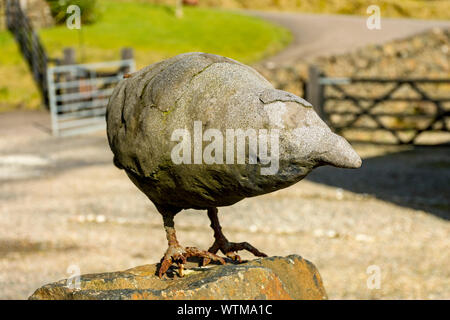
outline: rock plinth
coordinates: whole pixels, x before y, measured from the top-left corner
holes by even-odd
[[[43,286],[35,291],[29,299],[36,300],[68,300],[77,299],[100,300],[142,300],[187,299],[191,300],[208,299],[246,299],[272,300],[283,299],[308,300],[319,300],[327,298],[319,272],[313,264],[297,255],[292,255],[285,257],[271,257],[254,260],[240,264],[214,265],[203,267],[197,267],[198,263],[188,262],[182,278],[178,277],[175,268],[168,273],[168,279],[159,279],[156,275],[158,264],[144,265],[123,271],[117,272],[81,275],[80,280],[80,286],[79,290],[67,288],[67,280],[63,280]]]

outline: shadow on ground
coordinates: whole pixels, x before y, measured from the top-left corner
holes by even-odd
[[[348,170],[329,167],[321,167],[312,172],[307,178],[308,180],[362,194],[370,194],[381,200],[388,201],[398,205],[425,211],[446,220],[450,220],[450,145],[431,147],[411,147],[407,150],[363,159],[363,166],[357,170]]]

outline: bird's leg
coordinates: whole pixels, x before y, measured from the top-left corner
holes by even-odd
[[[203,251],[193,247],[189,247],[183,248],[178,242],[176,235],[174,224],[174,218],[175,214],[169,213],[164,213],[163,216],[164,226],[169,246],[164,256],[161,260],[160,266],[158,274],[160,278],[162,277],[173,263],[176,263],[179,267],[179,276],[182,277],[183,275],[183,266],[186,262],[189,257],[195,256],[207,259],[222,262],[220,263],[225,264],[225,261],[220,257],[214,254],[207,251]]]
[[[218,209],[214,207],[207,209],[208,216],[211,222],[211,228],[213,229],[215,241],[208,251],[211,253],[216,254],[219,250],[228,257],[235,261],[241,262],[241,257],[234,252],[241,250],[246,250],[252,253],[256,256],[261,257],[267,257],[267,255],[261,252],[257,249],[247,242],[243,242],[239,243],[229,242],[222,232],[218,217]],[[211,261],[208,259],[204,259],[203,264],[206,265]]]
[[[161,278],[172,264],[172,263],[177,262],[181,267],[186,261],[183,248],[178,243],[174,226],[174,214],[163,214],[164,227],[166,232],[166,236],[168,241],[168,248],[164,256],[161,260],[159,272],[159,277]],[[181,274],[182,272],[182,268],[180,268]]]

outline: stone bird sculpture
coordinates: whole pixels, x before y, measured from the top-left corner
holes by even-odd
[[[116,86],[107,106],[107,131],[109,144],[113,152],[115,165],[124,170],[133,183],[152,201],[162,216],[169,246],[160,264],[159,277],[163,276],[171,265],[177,263],[181,275],[187,258],[195,256],[204,258],[204,264],[214,260],[224,264],[224,259],[216,255],[219,250],[229,258],[240,261],[237,251],[246,250],[260,257],[267,256],[246,242],[240,243],[229,242],[222,232],[218,217],[218,207],[231,205],[245,198],[272,192],[289,186],[301,180],[316,167],[329,164],[337,167],[356,168],[361,167],[361,159],[345,139],[333,133],[319,117],[308,102],[290,93],[276,89],[255,70],[232,59],[205,53],[185,53],[151,65],[127,77]],[[206,210],[214,233],[215,241],[207,252],[191,247],[182,247],[177,241],[174,225],[174,216],[182,210],[188,208]]]

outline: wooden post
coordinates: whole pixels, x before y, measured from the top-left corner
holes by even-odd
[[[74,48],[70,47],[63,49],[63,56],[62,65],[68,65],[75,64],[76,62],[75,56],[75,52]]]
[[[183,16],[183,0],[176,0],[175,10],[175,14],[176,18],[182,18]]]
[[[307,79],[306,79],[302,77],[300,77],[299,80],[301,83],[301,87],[302,95],[301,97],[305,99],[306,101],[307,99],[307,87],[308,83]]]
[[[122,60],[126,60],[133,59],[134,57],[134,53],[133,48],[126,47],[121,49],[121,58]]]
[[[70,47],[67,47],[63,49],[63,58],[61,62],[62,65],[71,65],[76,64],[75,52],[74,48]],[[61,74],[59,78],[54,80],[57,82],[68,82],[76,80],[76,77],[69,72],[66,73],[62,74]],[[65,93],[75,93],[79,92],[79,88],[73,87],[72,88],[60,89]]]
[[[121,49],[121,60],[130,60],[134,59],[134,53],[133,48],[126,47]],[[122,71],[125,75],[131,72],[130,68],[126,67],[122,67],[120,71],[121,73]]]
[[[321,119],[325,121],[325,115],[323,107],[323,87],[320,83],[321,72],[318,67],[314,65],[309,65],[309,72],[307,90],[307,100],[312,104],[314,109],[321,118]]]

